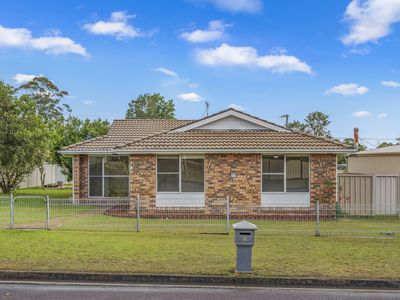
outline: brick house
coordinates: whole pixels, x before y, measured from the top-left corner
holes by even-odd
[[[340,143],[326,139],[293,131],[272,123],[233,109],[229,109],[199,120],[131,119],[114,121],[107,135],[63,148],[62,155],[73,156],[73,196],[75,201],[93,198],[107,198],[124,197],[132,199],[139,194],[143,205],[150,210],[164,209],[168,207],[202,209],[207,212],[214,202],[229,195],[232,209],[244,210],[256,207],[267,210],[271,208],[303,208],[312,207],[318,199],[322,205],[336,205],[336,173],[337,155],[352,152],[351,148]]]

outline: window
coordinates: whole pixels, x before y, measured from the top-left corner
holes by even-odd
[[[262,170],[262,192],[284,192],[284,156],[280,156],[276,155],[277,156],[264,156],[262,163],[263,163]]]
[[[290,156],[276,155],[274,156],[263,156],[262,163],[262,191],[265,192],[309,192],[309,156]]]
[[[174,155],[169,156],[161,155],[157,157],[157,192],[204,192],[204,159],[202,156],[194,155],[182,155],[184,156]]]
[[[286,192],[309,192],[309,157],[286,157]]]
[[[129,194],[129,158],[126,156],[89,156],[89,197],[127,197]]]

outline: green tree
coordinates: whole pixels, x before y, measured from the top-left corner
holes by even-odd
[[[62,127],[59,128],[59,136],[61,136],[61,143],[59,143],[55,156],[55,163],[56,163],[63,168],[63,173],[67,176],[68,180],[72,180],[72,158],[70,157],[63,156],[58,152],[64,147],[76,143],[94,138],[105,135],[107,134],[110,126],[109,122],[107,120],[97,119],[92,121],[88,119],[84,120],[80,120],[79,118],[70,116],[65,121]]]
[[[383,142],[381,144],[380,142],[377,148],[382,148],[390,146],[398,145],[400,143],[392,144],[394,143]]]
[[[35,77],[34,79],[22,85],[15,90],[22,94],[22,97],[29,97],[35,104],[37,114],[41,117],[43,121],[47,126],[49,132],[48,136],[47,149],[43,149],[43,153],[47,155],[44,159],[44,161],[37,161],[37,167],[39,171],[42,189],[44,188],[45,176],[44,162],[56,163],[58,154],[57,151],[62,143],[62,135],[60,135],[60,128],[62,128],[64,120],[64,115],[71,112],[70,107],[66,104],[62,103],[63,97],[68,95],[68,92],[61,90],[51,81],[45,77]]]
[[[321,137],[332,138],[331,133],[328,128],[329,124],[331,123],[329,119],[329,115],[323,113],[318,111],[316,111],[308,114],[304,121],[305,122],[295,121],[288,123],[288,128],[293,129],[310,134]]]
[[[71,111],[70,107],[66,104],[62,104],[63,97],[67,96],[68,92],[61,90],[51,81],[45,77],[35,77],[34,79],[22,85],[16,89],[20,93],[29,95],[31,99],[35,102],[36,106],[37,112],[43,119],[46,123],[51,122],[58,121],[62,121],[66,112],[70,113]]]
[[[14,88],[0,81],[0,189],[4,192],[10,192],[20,184],[24,177],[28,175],[32,172],[39,162],[43,162],[48,153],[47,141],[49,137],[49,129],[37,112],[35,101],[28,96],[18,97]]]
[[[165,100],[165,98],[158,93],[151,94],[145,93],[147,94],[140,95],[135,99],[131,100],[128,105],[128,109],[126,113],[126,119],[144,119],[148,118],[163,119],[175,119],[175,108],[173,100]]]

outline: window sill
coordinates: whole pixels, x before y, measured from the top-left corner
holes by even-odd
[[[156,207],[205,207],[205,192],[157,192],[156,197]]]
[[[310,207],[310,192],[293,192],[271,193],[263,192],[261,195],[261,206],[264,207]]]

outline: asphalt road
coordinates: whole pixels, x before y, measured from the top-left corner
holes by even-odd
[[[111,299],[115,300],[130,299],[168,299],[179,300],[226,299],[233,300],[242,299],[249,300],[253,299],[308,300],[324,299],[328,300],[335,299],[350,299],[354,300],[359,299],[400,299],[400,291],[383,291],[361,290],[294,288],[254,288],[232,287],[169,286],[153,285],[83,284],[59,283],[14,283],[0,282],[0,299],[11,300],[49,299],[54,300],[65,299],[84,300],[96,300]]]

